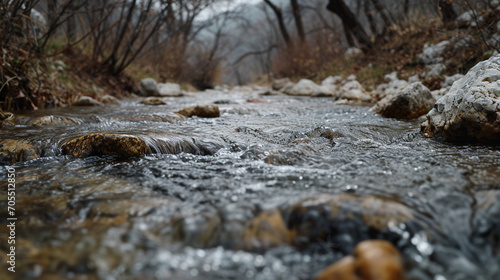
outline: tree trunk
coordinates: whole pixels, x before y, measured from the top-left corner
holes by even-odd
[[[378,0],[371,0],[372,3],[375,8],[380,15],[385,24],[384,29],[384,31],[386,27],[391,25],[392,23],[392,22],[389,18],[389,16],[385,13],[384,8],[384,7],[380,1]]]
[[[442,0],[440,1],[439,2],[439,10],[440,10],[443,23],[446,23],[454,21],[457,17],[457,15],[453,9],[453,0]]]
[[[291,4],[294,18],[298,34],[301,41],[304,42],[305,40],[305,34],[301,16],[300,12],[300,8],[297,0],[291,0]]]
[[[365,31],[360,23],[349,8],[344,2],[343,0],[329,0],[327,7],[328,10],[338,15],[341,19],[344,26],[344,30],[346,31],[346,37],[349,37],[348,33],[352,34],[356,38],[360,44],[362,44],[371,49],[372,47],[369,37]]]
[[[274,4],[269,0],[264,0],[265,3],[272,9],[275,14],[277,18],[281,34],[282,34],[284,40],[288,46],[291,46],[292,44],[290,37],[285,24],[284,21],[282,12],[280,7],[279,7]]]
[[[409,18],[409,9],[410,5],[409,0],[405,0],[404,9],[404,15],[407,17],[405,18]]]
[[[69,43],[76,41],[76,23],[75,6],[75,2],[74,4],[72,0],[69,4],[68,11],[70,14],[68,18],[67,25],[67,36]]]
[[[373,13],[370,9],[370,2],[368,1],[364,1],[364,11],[367,17],[369,23],[370,29],[371,32],[373,36],[377,36],[377,31],[375,19],[373,15]]]

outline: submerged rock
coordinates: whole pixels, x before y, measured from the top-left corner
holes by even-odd
[[[352,255],[345,257],[322,271],[314,280],[329,280],[333,279],[338,280],[399,280],[404,279],[404,272],[401,255],[391,243],[381,240],[369,240],[359,243],[356,247]]]
[[[101,102],[104,104],[111,105],[120,105],[120,101],[115,97],[110,95],[105,95],[101,98]]]
[[[140,92],[142,96],[157,96],[159,95],[159,91],[157,83],[155,79],[151,78],[144,78],[146,79],[142,79],[140,83]]]
[[[385,117],[391,118],[408,119],[417,118],[425,114],[431,110],[436,101],[429,90],[421,82],[416,82],[405,88],[400,94],[390,95],[379,101],[372,109],[372,111]]]
[[[190,117],[195,116],[203,118],[213,118],[220,117],[220,113],[219,108],[217,105],[212,104],[208,104],[206,105],[198,105],[194,107],[191,107],[185,108],[177,112],[177,113],[186,117]]]
[[[11,140],[7,139],[5,140],[0,140],[0,164],[13,164],[17,162],[21,162],[30,160],[35,159],[40,157],[40,153],[36,151],[35,147],[27,141],[23,140]]]
[[[72,104],[74,106],[103,106],[103,103],[100,102],[91,97],[87,96],[81,96],[77,101]]]
[[[500,143],[500,55],[496,55],[485,61],[479,63],[475,66],[461,79],[455,82],[448,93],[437,101],[433,108],[427,115],[427,119],[422,125],[420,133],[426,137],[444,137],[445,139],[459,141],[483,141],[487,142]]]
[[[146,98],[140,102],[141,104],[148,105],[165,105],[166,103],[161,98],[153,97],[148,97]]]
[[[243,249],[251,251],[261,251],[285,244],[289,244],[292,239],[292,232],[289,231],[284,222],[281,212],[277,209],[271,209],[262,212],[250,221],[247,225],[243,239]]]
[[[145,142],[145,141],[138,137],[133,135],[117,134],[93,133],[76,138],[68,141],[62,145],[62,153],[65,155],[72,155],[76,157],[98,156],[107,155],[114,155],[128,157],[144,156],[148,151],[148,147]]]
[[[45,116],[32,120],[27,123],[29,125],[53,125],[66,124],[71,125],[78,124],[79,120],[67,117],[48,115],[50,116]]]

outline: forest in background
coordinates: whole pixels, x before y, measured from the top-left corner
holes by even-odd
[[[448,74],[463,73],[498,47],[498,42],[492,44],[485,41],[485,34],[494,33],[498,12],[491,8],[492,0],[426,0],[422,1],[406,0],[310,0],[269,0],[235,3],[228,9],[223,8],[235,1],[228,0],[77,0],[9,0],[0,3],[0,42],[2,54],[0,61],[0,104],[6,110],[32,109],[68,105],[75,98],[81,95],[97,96],[105,93],[124,98],[135,92],[140,78],[152,77],[159,81],[177,82],[188,88],[207,89],[221,83],[232,84],[265,83],[280,77],[319,79],[332,75],[356,74],[365,87],[369,87],[379,83],[388,72],[397,71],[402,78],[421,73],[425,67],[416,59],[426,43],[436,43],[446,39],[471,39],[467,46],[445,52],[448,59]],[[463,13],[472,10],[472,21],[463,24],[456,19]],[[427,85],[432,88],[435,81],[429,81]]]

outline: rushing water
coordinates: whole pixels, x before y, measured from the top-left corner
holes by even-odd
[[[247,98],[256,96],[256,92],[248,91],[226,93],[211,91],[169,100],[166,106],[137,105],[137,100],[127,100],[120,106],[54,109],[20,114],[24,123],[41,116],[52,115],[72,118],[79,124],[43,126],[22,125],[1,128],[0,139],[26,139],[42,151],[42,157],[14,165],[17,177],[17,270],[14,279],[70,279],[232,279],[310,279],[322,269],[345,255],[360,239],[355,227],[325,240],[313,240],[304,248],[288,246],[252,251],[237,250],[236,233],[262,209],[285,209],[305,198],[341,194],[388,199],[412,209],[415,229],[396,223],[387,225],[394,242],[404,255],[409,279],[496,279],[500,272],[500,150],[493,146],[463,145],[451,144],[421,137],[419,133],[421,120],[405,121],[383,118],[370,112],[368,107],[336,106],[333,99],[278,96],[259,97],[270,103],[247,103]],[[141,158],[121,158],[110,156],[79,158],[61,155],[60,146],[67,140],[93,132],[122,133],[140,136],[148,145],[151,153]],[[219,104],[222,117],[213,119],[193,118],[181,121],[172,112],[188,106],[214,102]],[[218,237],[207,240],[203,234],[212,217],[218,217]],[[2,235],[0,277],[14,277],[6,272],[6,235]],[[2,179],[0,195],[6,197],[7,180]],[[2,198],[0,213],[6,217],[6,201]],[[0,178],[8,178],[6,168],[1,168]],[[5,224],[0,232],[5,233]]]

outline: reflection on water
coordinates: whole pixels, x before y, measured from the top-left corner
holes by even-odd
[[[63,278],[82,277],[106,279],[194,279],[309,279],[322,269],[346,254],[337,242],[355,243],[364,236],[358,226],[314,240],[301,249],[293,244],[259,251],[240,251],[238,237],[249,221],[264,209],[278,208],[284,214],[293,212],[293,205],[308,197],[344,194],[387,199],[411,209],[413,220],[408,223],[387,223],[384,232],[377,235],[395,242],[407,260],[410,279],[494,279],[500,272],[499,242],[500,234],[500,151],[494,147],[449,144],[422,138],[419,134],[420,121],[403,121],[381,118],[364,107],[333,106],[334,100],[277,96],[262,97],[271,103],[245,103],[253,92],[225,94],[213,92],[169,100],[168,105],[155,107],[139,105],[133,99],[118,107],[57,109],[27,113],[20,126],[1,128],[0,139],[25,139],[41,150],[42,158],[16,164],[18,213],[20,220],[17,226],[19,279],[49,278],[57,274]],[[79,159],[59,154],[62,143],[78,136],[96,132],[133,134],[141,137],[149,147],[149,154],[143,158],[92,157]],[[220,106],[222,117],[213,119],[192,118],[182,121],[173,112],[187,106],[214,102],[218,100],[233,100]],[[37,117],[47,115],[67,117],[79,123],[41,126],[27,125]],[[1,216],[6,215],[6,202],[0,203]],[[2,196],[6,195],[6,181],[2,179]],[[1,177],[5,178],[7,170],[2,168]],[[2,242],[2,261],[6,242]]]

